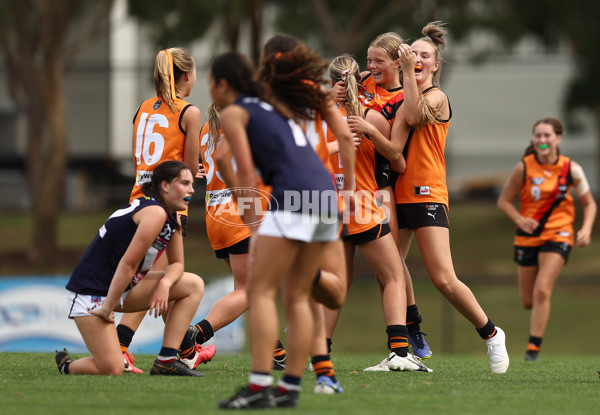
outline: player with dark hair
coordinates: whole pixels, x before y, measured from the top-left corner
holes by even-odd
[[[92,356],[72,361],[66,349],[56,353],[56,360],[60,373],[67,374],[121,375],[124,371],[123,358],[114,321],[114,312],[138,312],[147,310],[156,317],[167,312],[162,348],[152,367],[151,375],[204,376],[201,372],[193,371],[177,359],[178,349],[204,293],[204,282],[196,275],[184,272],[183,250],[181,225],[175,212],[187,209],[193,190],[193,177],[189,168],[181,161],[168,161],[157,165],[150,181],[143,184],[142,188],[146,196],[134,199],[129,205],[113,213],[99,230],[95,238],[76,266],[67,284],[69,307],[69,317],[74,320]],[[165,252],[169,265],[165,271],[152,270],[154,263]]]

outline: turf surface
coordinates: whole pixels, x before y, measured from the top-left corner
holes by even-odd
[[[294,413],[305,414],[364,414],[389,413],[426,414],[596,414],[600,404],[600,379],[595,374],[600,368],[600,356],[574,356],[548,355],[538,362],[525,362],[514,356],[508,374],[490,375],[486,356],[483,352],[479,355],[439,355],[427,361],[434,373],[364,373],[363,368],[379,362],[383,356],[374,354],[333,356],[337,375],[346,392],[338,395],[315,395],[312,391],[315,379],[313,373],[307,372],[304,377],[299,409]],[[250,360],[247,353],[238,356],[217,354],[212,362],[198,368],[206,373],[206,378],[181,378],[148,376],[154,355],[138,355],[136,364],[147,372],[141,375],[127,374],[120,377],[82,376],[62,376],[57,370],[52,353],[0,353],[0,378],[1,414],[73,414],[77,413],[128,414],[200,414],[223,413],[217,406],[218,401],[226,398],[247,382]],[[283,413],[291,410],[269,410],[269,413]]]

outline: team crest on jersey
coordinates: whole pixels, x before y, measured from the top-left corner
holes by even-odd
[[[161,100],[157,100],[154,104],[153,109],[156,110],[161,106],[162,102]]]
[[[564,193],[566,192],[568,187],[568,183],[566,177],[560,177],[558,181],[558,189],[560,192]]]
[[[545,182],[545,178],[543,177],[533,177],[531,180],[531,184],[534,185],[540,186],[541,185]]]
[[[365,90],[367,89],[364,89],[361,95],[364,97],[364,102],[367,103],[371,101],[375,96],[375,94],[374,93],[370,93]]]
[[[389,121],[393,120],[398,109],[403,102],[404,95],[401,93],[391,99],[382,107],[380,111],[385,118]]]

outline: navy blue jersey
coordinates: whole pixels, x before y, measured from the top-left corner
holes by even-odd
[[[94,239],[77,264],[67,284],[66,288],[70,291],[81,294],[106,296],[118,264],[125,253],[137,229],[136,225],[132,218],[133,214],[146,207],[156,205],[161,206],[156,200],[146,197],[142,197],[133,200],[131,204],[114,212],[100,229]],[[142,274],[148,271],[167,246],[175,230],[174,219],[165,210],[165,223],[163,228],[139,265],[137,271]]]
[[[241,96],[234,103],[247,110],[250,115],[247,130],[252,156],[265,184],[271,186],[273,198],[277,203],[271,203],[270,210],[278,209],[316,215],[321,214],[337,214],[337,197],[332,177],[323,164],[308,141],[302,128],[292,120],[287,120],[269,104],[255,97]]]

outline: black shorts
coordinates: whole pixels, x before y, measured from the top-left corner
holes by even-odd
[[[390,233],[390,226],[386,223],[383,222],[367,230],[357,234],[343,236],[343,242],[351,242],[355,246],[378,239]]]
[[[431,227],[433,226],[449,228],[448,208],[445,204],[437,203],[412,203],[410,204],[397,204],[396,206],[398,225],[398,229],[417,229],[423,227]]]
[[[520,266],[538,266],[538,254],[541,252],[554,252],[560,254],[564,259],[566,265],[571,249],[571,245],[565,242],[554,242],[548,241],[542,245],[533,247],[528,247],[514,246],[514,261]]]
[[[375,154],[375,177],[378,188],[384,188],[390,186],[394,188],[396,182],[398,177],[399,177],[399,173],[392,169],[389,160],[382,155],[378,151]]]
[[[221,249],[214,251],[217,258],[220,259],[225,259],[229,257],[229,255],[240,255],[249,253],[249,247],[250,237],[248,237],[231,246]]]

